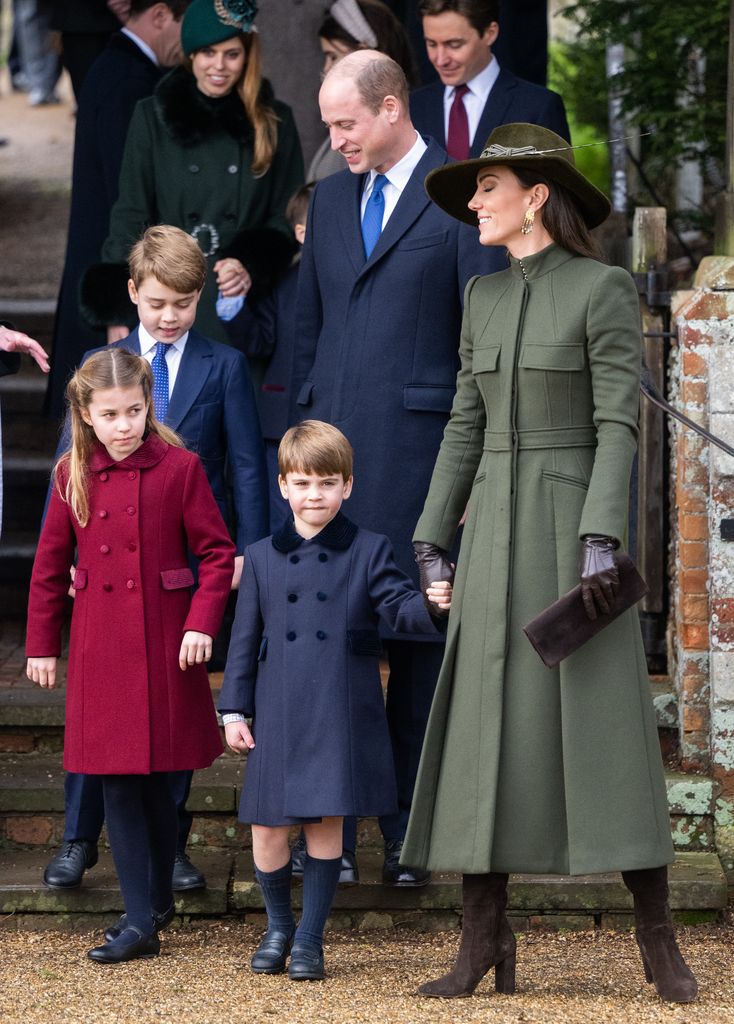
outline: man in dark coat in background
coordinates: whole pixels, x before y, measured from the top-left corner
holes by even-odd
[[[413,91],[410,102],[411,117],[419,131],[436,139],[454,159],[461,160],[479,156],[489,135],[499,125],[518,122],[539,124],[570,140],[570,133],[561,96],[544,87],[524,80],[499,65],[491,49],[500,32],[498,20],[499,0],[418,0],[428,57],[439,75],[440,80]]]
[[[422,506],[455,391],[463,287],[482,259],[475,231],[450,219],[429,201],[422,184],[429,171],[446,163],[447,155],[434,141],[421,139],[410,122],[406,78],[396,63],[376,51],[359,50],[342,59],[327,75],[319,96],[322,116],[330,131],[332,147],[346,157],[347,169],[316,183],[310,208],[298,282],[293,390],[297,402],[294,417],[329,421],[345,433],[355,450],[355,486],[351,500],[355,520],[366,528],[389,536],[399,568],[418,580],[410,539]],[[385,638],[390,665],[387,708],[398,787],[399,814],[379,818],[385,844],[384,882],[393,885],[424,885],[429,879],[428,872],[412,872],[398,865],[428,712],[442,658],[443,644],[392,635]],[[376,202],[381,215],[366,212]]]
[[[84,80],[91,67],[104,50],[111,36],[129,17],[130,0],[51,0],[51,10],[50,27],[61,34],[62,62],[69,74],[75,99],[79,100]]]
[[[152,94],[162,69],[174,65],[179,58],[181,18],[190,0],[168,0],[164,2],[132,0],[130,17],[124,28],[112,36],[107,47],[89,71],[79,99],[76,125],[70,218],[65,264],[58,301],[53,341],[53,362],[46,403],[47,414],[60,419],[64,410],[64,390],[67,379],[78,364],[84,352],[105,342],[104,334],[91,330],[80,317],[78,291],[80,281],[88,266],[99,261],[102,245],[108,233],[110,211],[117,197],[119,173],[130,120],[137,101]]]

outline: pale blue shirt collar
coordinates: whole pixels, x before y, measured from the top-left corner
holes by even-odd
[[[385,175],[389,183],[395,187],[400,195],[403,191],[416,167],[428,147],[423,139],[416,131],[416,140],[411,148]],[[364,190],[365,195],[371,194],[375,179],[380,172],[372,169],[368,172]]]
[[[159,62],[155,53],[149,45],[127,27],[122,27],[120,31],[124,34],[151,60],[154,65],[158,66]]]

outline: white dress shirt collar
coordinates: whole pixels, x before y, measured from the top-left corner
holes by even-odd
[[[155,53],[149,45],[127,27],[123,27],[120,31],[124,34],[149,58],[154,65],[158,66],[159,62]]]
[[[463,101],[467,115],[470,141],[473,142],[481,117],[492,89],[496,82],[500,72],[500,68],[497,59],[493,56],[488,65],[476,76],[466,84],[469,91],[464,94]],[[455,92],[455,86],[446,86],[444,90],[444,125],[445,137],[448,138],[448,130],[450,111],[454,100]]]
[[[158,343],[156,339],[151,335],[142,324],[138,324],[138,333],[141,355],[152,358],[155,353],[155,349]],[[189,333],[188,331],[175,342],[170,343],[170,348],[175,350],[179,355],[183,353]]]
[[[410,149],[385,175],[389,183],[397,189],[398,195],[402,193],[415,168],[425,152],[427,145],[421,136],[416,131],[416,140]],[[375,179],[379,172],[371,168],[368,174],[365,184],[365,192],[367,196],[371,194]]]

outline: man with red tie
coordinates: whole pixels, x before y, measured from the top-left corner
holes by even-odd
[[[411,95],[410,108],[413,123],[420,133],[431,136],[457,161],[479,156],[487,138],[498,125],[516,122],[524,122],[541,125],[570,140],[570,133],[561,96],[544,87],[522,80],[500,66],[491,50],[500,32],[498,21],[499,0],[419,0],[418,7],[421,17],[428,57],[435,68],[440,80],[418,89]]]

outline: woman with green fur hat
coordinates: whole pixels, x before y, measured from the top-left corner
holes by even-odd
[[[218,299],[241,301],[249,293],[265,292],[289,263],[293,253],[292,235],[284,213],[290,195],[303,183],[303,164],[299,140],[290,108],[276,99],[261,72],[261,44],[254,23],[258,6],[251,0],[193,0],[184,16],[181,33],[184,62],[161,79],[153,96],[139,103],[132,118],[121,169],[119,197],[112,211],[109,234],[102,251],[103,263],[90,268],[81,286],[84,313],[95,327],[108,327],[108,341],[124,336],[135,319],[135,310],[127,298],[127,259],[130,248],[148,226],[162,222],[181,227],[197,239],[210,268],[195,326],[205,335],[224,342],[229,340],[216,310]]]
[[[516,946],[506,915],[508,873],[573,874],[620,871],[633,897],[639,945],[646,977],[665,1001],[688,1002],[696,997],[697,984],[676,946],[668,904],[667,867],[673,856],[665,783],[638,617],[633,606],[554,668],[546,668],[523,633],[523,627],[580,582],[584,611],[590,620],[613,612],[619,584],[617,557],[627,535],[629,478],[637,444],[641,333],[637,291],[627,271],[601,263],[589,232],[609,213],[609,201],[576,169],[570,144],[548,129],[524,123],[495,128],[479,158],[436,168],[425,181],[429,196],[449,214],[476,227],[480,244],[507,247],[509,269],[467,283],[457,392],[414,541],[423,584],[452,577],[448,553],[466,511],[443,665],[432,705],[402,858],[410,866],[463,872],[463,928],[458,960],[449,974],[420,988],[424,996],[450,998],[469,995],[493,966],[497,991],[514,992]]]

